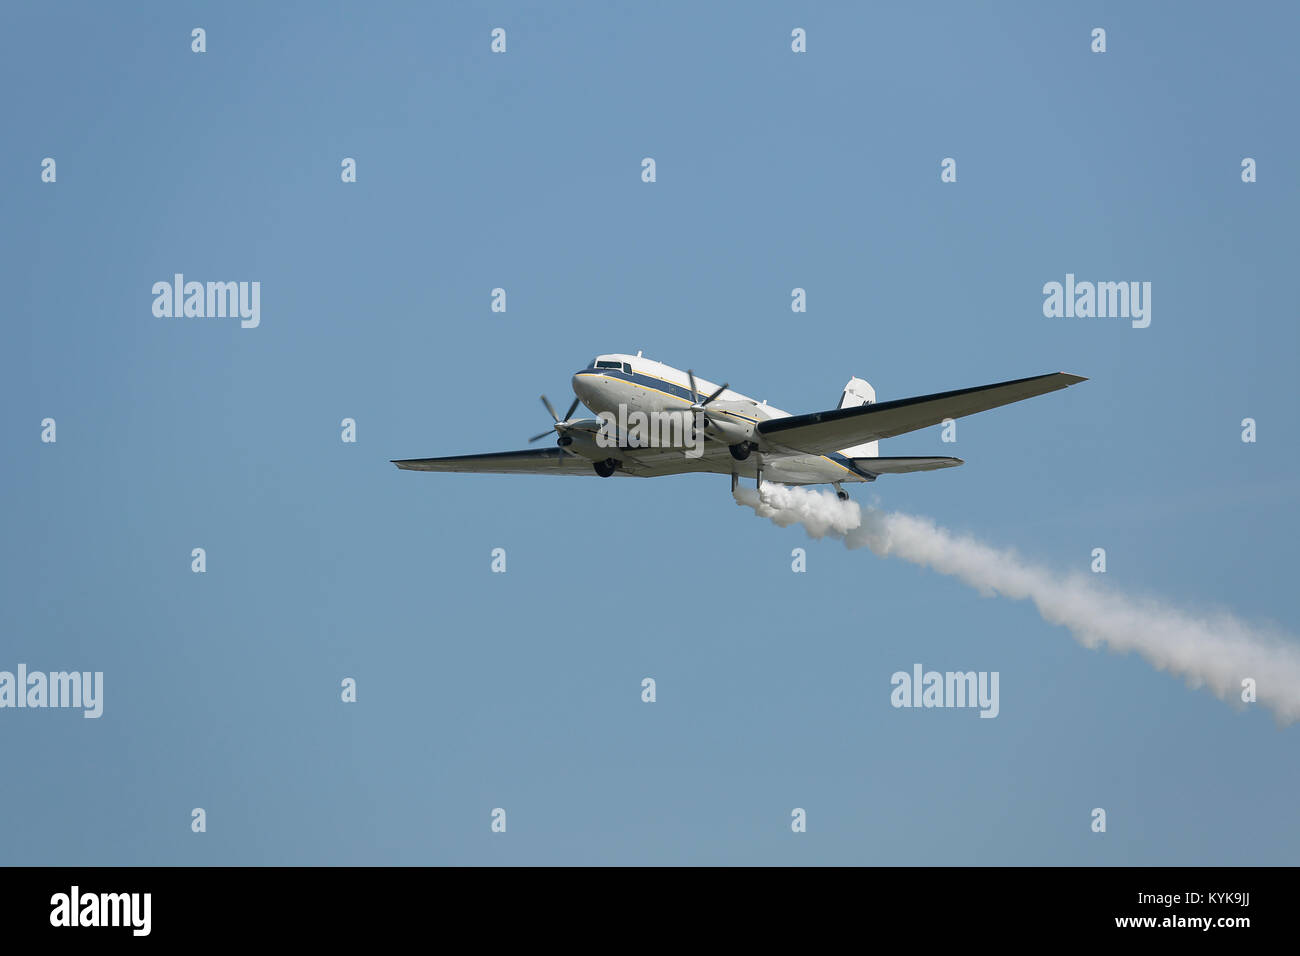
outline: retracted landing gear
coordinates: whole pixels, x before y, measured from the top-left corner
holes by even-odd
[[[845,491],[844,491],[839,482],[832,482],[837,494],[838,499],[842,501],[849,500],[849,494]]]
[[[597,461],[592,464],[597,475],[603,478],[611,477],[617,469],[619,463],[614,459],[610,458],[602,461]]]

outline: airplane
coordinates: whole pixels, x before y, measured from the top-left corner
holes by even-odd
[[[1062,372],[878,403],[874,388],[862,378],[851,377],[834,409],[796,416],[683,370],[644,357],[640,350],[634,355],[619,353],[599,355],[572,376],[573,402],[562,419],[544,394],[540,398],[555,424],[529,439],[530,443],[555,434],[555,446],[473,455],[393,460],[398,469],[437,472],[655,477],[686,473],[730,474],[733,494],[741,477],[753,478],[760,491],[764,479],[788,485],[832,484],[840,500],[849,498],[841,483],[871,482],[883,474],[901,474],[960,466],[964,461],[951,457],[895,457],[878,455],[878,441],[1064,388],[1087,379]],[[636,412],[665,423],[661,431],[674,439],[664,443],[646,442],[646,428],[636,428]],[[599,417],[573,419],[580,402]],[[679,421],[675,431],[667,426],[674,415]]]

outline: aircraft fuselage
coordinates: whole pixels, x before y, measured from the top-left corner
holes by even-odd
[[[688,372],[638,356],[617,353],[597,356],[588,367],[577,371],[572,378],[573,393],[596,415],[626,416],[632,412],[653,413],[688,413],[696,403],[719,391],[719,385],[696,376],[696,392],[692,392]],[[746,477],[756,477],[760,466],[765,479],[782,483],[799,484],[872,481],[875,477],[857,468],[851,459],[841,455],[786,455],[766,462],[760,451],[743,460],[727,459],[699,470],[730,472]],[[708,406],[707,440],[732,447],[753,440],[755,426],[762,421],[790,417],[790,413],[725,387]],[[579,453],[595,454],[588,446]]]

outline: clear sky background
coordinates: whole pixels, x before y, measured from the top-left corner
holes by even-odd
[[[464,4],[6,4],[0,14],[4,290],[0,669],[104,671],[105,712],[0,710],[0,862],[24,864],[1295,864],[1300,857],[1297,738],[1260,707],[1239,711],[1134,657],[1087,650],[1024,603],[985,597],[928,570],[775,527],[732,503],[723,475],[645,481],[399,473],[388,460],[518,448],[550,422],[537,394],[567,404],[569,376],[598,352],[639,350],[797,413],[833,407],[850,375],[867,377],[883,400],[1061,370],[1089,376],[1082,386],[961,421],[955,445],[934,429],[882,442],[882,454],[960,455],[963,468],[854,487],[857,500],[926,516],[1062,571],[1087,569],[1094,546],[1108,550],[1107,585],[1190,609],[1222,608],[1295,634],[1296,434],[1297,8],[1292,4]],[[892,709],[889,675],[915,664],[1001,672],[1001,715]],[[262,323],[153,317],[151,286],[178,271],[195,280],[260,280]],[[1152,323],[1043,317],[1044,282],[1079,279],[1152,282]],[[489,53],[492,28],[507,29],[508,53]],[[1090,832],[1091,808],[1107,808],[1108,833]],[[958,160],[958,183],[939,181],[944,156]],[[1089,52],[1094,26],[1108,30],[1108,52]],[[793,547],[808,548],[808,572],[791,573]],[[792,28],[807,29],[808,53],[790,52]],[[342,157],[357,159],[358,182],[340,182]],[[807,289],[808,313],[790,312],[792,288]],[[508,832],[490,833],[492,808],[507,809]],[[44,417],[57,419],[57,444],[39,442]],[[342,678],[358,680],[357,703],[340,702]],[[1242,418],[1258,420],[1258,443],[1241,442]],[[791,833],[792,808],[807,810],[808,833]],[[207,53],[190,52],[194,26],[207,29]],[[490,573],[495,547],[507,549],[508,573]],[[190,572],[193,547],[206,548],[207,573]],[[57,159],[57,183],[39,181],[45,156]],[[190,832],[193,807],[207,810],[207,833]],[[1258,183],[1240,181],[1245,156],[1257,159]],[[357,443],[340,441],[342,418],[357,420]],[[496,286],[507,289],[508,312],[489,311]],[[640,181],[645,156],[657,160],[657,183]],[[657,680],[657,703],[640,701],[645,676]]]

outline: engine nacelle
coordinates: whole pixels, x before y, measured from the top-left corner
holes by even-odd
[[[603,461],[612,457],[619,458],[619,449],[615,447],[602,447],[598,442],[594,433],[581,430],[574,430],[561,437],[557,444],[567,451],[573,452],[593,462]]]
[[[708,419],[707,430],[708,435],[729,445],[735,445],[753,441],[756,429],[755,424],[717,415],[710,415]]]

